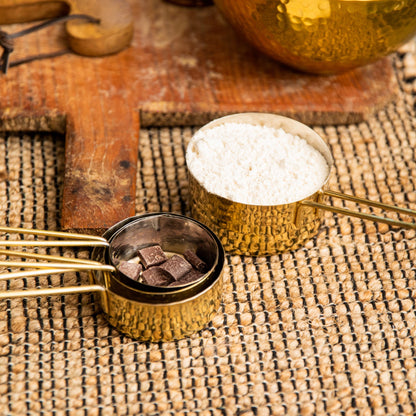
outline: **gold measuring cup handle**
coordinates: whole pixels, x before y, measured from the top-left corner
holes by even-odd
[[[403,221],[361,212],[329,205],[309,200],[303,200],[300,204],[312,207],[359,218],[387,224],[390,225],[410,229],[416,229],[416,223]],[[352,201],[358,204],[362,204],[368,206],[382,209],[386,211],[390,211],[411,216],[416,218],[416,211],[411,209],[398,207],[393,205],[383,203],[338,192],[328,190],[322,191],[320,194],[344,200]]]
[[[30,297],[45,296],[49,296],[71,294],[77,294],[95,292],[104,292],[107,290],[105,288],[99,285],[81,285],[79,286],[71,286],[55,288],[46,288],[32,289],[20,290],[6,291],[0,292],[0,300],[6,299],[21,298]]]
[[[87,260],[55,256],[43,255],[38,254],[5,250],[0,250],[0,254],[6,254],[10,256],[18,256],[25,255],[26,257],[46,260],[51,259],[62,259],[62,262],[24,262],[0,261],[0,266],[34,268],[34,270],[0,273],[0,280],[9,280],[17,278],[31,277],[54,274],[60,274],[68,272],[99,270],[109,272],[113,272],[115,268],[109,265],[104,265],[98,262]],[[46,288],[6,291],[0,291],[0,299],[4,299],[50,295],[78,294],[89,292],[106,292],[104,286],[90,284],[90,285],[71,286],[55,288]]]
[[[4,261],[0,261],[0,266],[30,268],[40,269],[57,270],[62,270],[62,272],[71,271],[83,271],[96,270],[112,272],[116,270],[113,266],[100,264],[95,265],[93,264],[86,264],[80,263],[75,266],[71,263],[52,263],[30,262],[20,262]],[[4,280],[1,278],[6,274],[0,274],[0,280]],[[12,274],[11,272],[7,274]]]
[[[73,246],[77,245],[86,246],[93,246],[106,247],[110,245],[105,238],[98,236],[65,232],[45,230],[0,226],[0,232],[3,232],[11,234],[26,234],[58,238],[64,238],[67,240],[56,240],[40,241],[22,240],[18,241],[6,240],[0,240],[0,245],[7,246],[31,246],[35,245],[50,246]]]
[[[114,272],[116,267],[91,260],[60,256],[5,249],[0,249],[0,254],[12,257],[28,258],[41,261],[12,261],[8,260],[0,261],[0,266],[7,267],[15,267],[35,269],[22,271],[0,273],[0,280],[9,280],[17,278],[31,277],[54,274],[59,274],[70,272],[98,270],[106,272]],[[109,245],[106,239],[102,237],[89,235],[55,231],[0,226],[0,232],[4,232],[10,234],[28,234],[56,238],[62,238],[65,240],[0,240],[0,246],[10,247],[15,246],[47,246],[52,247],[75,246],[108,247]],[[78,294],[89,292],[106,292],[105,287],[95,284],[88,284],[86,285],[72,286],[53,288],[44,288],[8,291],[0,291],[0,299],[6,299],[50,295]]]
[[[41,260],[45,260],[53,262],[62,262],[69,263],[82,264],[101,265],[101,263],[93,260],[76,258],[59,256],[49,255],[46,254],[32,253],[24,251],[18,251],[6,249],[0,249],[0,254],[6,255],[12,257],[29,258]]]
[[[70,271],[98,270],[111,272],[115,271],[115,267],[91,260],[49,255],[36,253],[30,253],[23,251],[16,251],[4,249],[0,249],[0,254],[6,255],[10,257],[23,257],[49,261],[49,263],[45,262],[15,262],[7,260],[3,261],[0,261],[0,266],[11,267],[23,267],[38,269],[42,270],[38,270],[17,272],[12,272],[0,273],[0,280],[7,280],[19,277],[30,277],[48,274],[64,273]]]

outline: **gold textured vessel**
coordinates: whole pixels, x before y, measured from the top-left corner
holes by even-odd
[[[416,228],[416,222],[407,222],[400,220],[332,206],[327,203],[328,197],[352,201],[361,204],[415,217],[416,211],[386,204],[336,192],[328,189],[328,182],[333,166],[333,158],[328,147],[322,138],[313,130],[304,124],[292,119],[278,115],[263,113],[243,113],[223,117],[215,120],[202,127],[199,131],[203,131],[227,123],[243,123],[271,127],[277,129],[281,128],[286,132],[300,137],[306,140],[308,144],[318,150],[325,159],[329,168],[328,174],[320,189],[303,199],[291,203],[276,205],[260,205],[240,203],[208,191],[201,182],[196,179],[188,164],[189,188],[191,215],[211,229],[219,237],[225,250],[231,253],[243,255],[270,255],[298,248],[315,235],[320,227],[322,216],[324,210],[388,224],[405,228]],[[188,151],[194,145],[195,135],[188,145]]]
[[[208,192],[189,172],[189,191],[192,198],[192,216],[203,223],[208,224],[215,229],[226,251],[242,255],[269,255],[298,248],[317,233],[321,223],[321,211],[310,207],[302,206],[302,202],[274,206],[256,205],[249,205],[236,202]],[[312,201],[323,202],[324,194],[316,193],[307,198]]]
[[[193,245],[204,245],[205,250],[214,253],[212,267],[205,278],[192,285],[168,292],[148,290],[126,283],[113,273],[97,270],[91,271],[92,281],[107,289],[99,294],[101,307],[109,323],[124,333],[136,339],[154,341],[169,341],[184,338],[205,327],[215,314],[220,306],[222,295],[222,274],[224,262],[224,254],[221,244],[213,233],[203,225],[188,218],[177,214],[167,213],[151,213],[127,219],[107,230],[103,237],[109,241],[110,247],[114,245],[114,240],[119,237],[121,231],[129,229],[128,236],[135,233],[144,235],[150,241],[181,249]],[[108,263],[108,250],[96,246],[92,254],[92,259],[99,262]]]
[[[416,33],[416,0],[239,0],[215,0],[216,5],[233,27],[258,49],[275,59],[290,66],[307,72],[328,74],[347,70],[370,63],[393,52],[401,45],[412,38]]]
[[[4,261],[0,259],[0,265],[7,267],[21,267],[23,271],[0,273],[0,281],[33,276],[89,270],[90,283],[73,286],[53,287],[0,291],[0,300],[5,299],[84,293],[90,292],[94,293],[108,322],[124,334],[142,341],[170,341],[183,338],[205,327],[217,311],[220,305],[222,296],[222,275],[225,258],[222,246],[216,235],[204,225],[188,217],[171,213],[151,213],[125,219],[110,228],[100,237],[51,231],[4,227],[0,227],[0,231],[9,234],[27,234],[37,236],[58,238],[58,240],[0,240],[0,246],[11,247],[44,246],[82,246],[95,247],[92,253],[92,260],[54,256],[4,249],[0,249],[0,254],[9,257]],[[129,278],[124,278],[110,260],[110,251],[122,242],[127,252],[138,243],[146,243],[159,244],[165,248],[172,248],[178,253],[188,248],[197,251],[207,262],[209,269],[203,277],[188,285],[165,288],[141,285]],[[36,261],[12,262],[12,256]]]

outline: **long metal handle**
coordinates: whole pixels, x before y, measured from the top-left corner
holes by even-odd
[[[81,271],[98,270],[102,271],[113,272],[116,270],[114,266],[105,264],[99,262],[86,259],[82,259],[26,252],[27,251],[17,251],[4,249],[0,249],[0,253],[9,257],[31,258],[37,260],[47,260],[43,262],[37,261],[18,261],[4,260],[0,261],[0,266],[7,267],[15,267],[37,269],[42,269],[40,270],[28,270],[24,271],[0,273],[0,280],[8,280],[21,277],[31,277],[51,274],[64,273],[70,271]]]
[[[92,292],[105,292],[105,288],[101,286],[97,285],[85,285],[81,286],[71,286],[56,288],[47,288],[19,290],[4,291],[0,292],[0,299],[24,298],[27,297],[62,295],[69,294],[78,294]]]
[[[343,208],[336,207],[309,200],[304,200],[300,203],[304,205],[350,216],[356,217],[367,220],[383,223],[394,226],[411,229],[416,229],[416,222],[409,222],[387,218],[376,215],[363,213],[361,212]],[[386,211],[390,211],[411,216],[416,218],[416,211],[407,208],[403,208],[371,200],[337,192],[328,190],[322,192],[322,194],[332,197],[350,201],[369,206],[383,209]]]
[[[30,263],[26,263],[25,261],[25,265],[21,267],[29,267],[36,268],[36,270],[30,270],[11,272],[0,273],[0,280],[10,280],[15,278],[30,277],[35,277],[44,275],[55,274],[59,274],[69,272],[86,271],[95,270],[111,272],[116,270],[113,266],[101,265],[79,265],[75,266],[61,263],[62,264]],[[1,262],[8,266],[12,266],[17,265],[18,262],[10,263],[12,262]],[[33,267],[28,265],[33,264]]]
[[[55,269],[59,268],[65,270],[69,270],[69,269],[78,271],[95,270],[107,271],[111,272],[115,271],[115,267],[110,265],[100,264],[78,264],[62,262],[61,263],[57,262],[56,263],[50,262],[24,262],[4,261],[0,261],[0,266],[7,267],[33,268],[44,269]]]
[[[72,233],[66,232],[45,230],[24,228],[9,227],[5,226],[0,226],[0,231],[2,232],[20,234],[25,234],[38,235],[59,238],[64,238],[78,240],[94,241],[103,242],[108,245],[107,240],[103,237],[85,234]]]
[[[44,247],[108,247],[108,242],[103,242],[95,240],[47,240],[43,241],[31,240],[0,240],[0,246],[9,247]]]
[[[36,260],[45,260],[43,261],[12,261],[8,260],[0,261],[0,266],[7,267],[16,267],[34,269],[30,270],[0,273],[0,281],[21,278],[81,271],[100,270],[106,272],[112,272],[116,270],[113,266],[90,260],[19,251],[4,249],[0,249],[0,254],[10,257],[30,258]],[[35,235],[47,237],[62,238],[65,240],[0,240],[0,246],[4,246],[8,247],[15,246],[46,246],[50,247],[63,246],[81,246],[108,247],[109,244],[106,239],[96,236],[55,231],[8,227],[0,226],[0,232]],[[0,291],[0,299],[6,299],[48,295],[59,295],[92,292],[106,292],[105,288],[99,285],[88,284],[90,285],[72,286],[53,288],[44,288],[20,290],[4,291]]]
[[[69,272],[75,272],[78,270],[74,268],[73,269],[65,268],[50,268],[46,269],[28,271],[7,272],[0,274],[0,280],[9,280],[17,278],[32,277],[43,276],[41,275],[59,274]]]
[[[52,262],[61,262],[77,264],[82,264],[101,265],[102,263],[93,260],[70,257],[50,255],[37,253],[33,253],[25,251],[20,251],[5,249],[0,249],[0,254],[6,255],[10,257],[31,258],[31,259],[44,260]]]
[[[31,246],[44,247],[108,247],[109,244],[105,238],[98,236],[65,232],[34,229],[0,226],[0,232],[4,232],[10,234],[18,234],[33,235],[57,238],[61,238],[64,240],[0,240],[0,246],[11,247],[27,247]]]

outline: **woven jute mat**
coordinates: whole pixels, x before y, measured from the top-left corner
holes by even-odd
[[[304,415],[408,415],[416,413],[416,278],[415,274],[416,240],[415,230],[402,230],[350,217],[326,213],[319,234],[299,250],[268,257],[241,257],[227,254],[224,275],[223,301],[218,313],[205,329],[183,340],[165,343],[140,342],[124,336],[108,324],[91,294],[84,294],[5,300],[0,301],[0,415]],[[416,117],[414,103],[416,92],[416,54],[411,44],[394,57],[401,91],[397,101],[362,124],[323,127],[313,126],[329,144],[335,160],[335,171],[330,184],[331,189],[416,209]],[[64,138],[55,135],[25,134],[0,136],[0,224],[33,228],[59,229],[64,147]],[[189,210],[184,151],[196,127],[150,128],[142,130],[137,185],[137,213],[167,211],[187,214]],[[0,290],[83,284],[88,281],[85,273],[57,275],[0,281]],[[75,257],[89,257],[88,249],[50,248],[39,251]]]

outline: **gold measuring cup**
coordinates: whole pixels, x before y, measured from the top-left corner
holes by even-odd
[[[7,299],[33,296],[58,295],[92,292],[96,293],[103,312],[109,323],[128,336],[141,340],[160,341],[168,341],[183,338],[205,327],[220,306],[222,291],[222,273],[224,262],[224,253],[221,243],[212,231],[198,221],[181,215],[168,213],[152,213],[129,218],[116,224],[105,232],[102,237],[40,230],[0,227],[0,231],[8,233],[29,234],[48,237],[62,238],[66,240],[1,240],[0,245],[8,247],[25,246],[87,246],[94,247],[91,260],[78,259],[3,249],[0,254],[10,257],[22,257],[36,261],[15,262],[8,259],[0,262],[0,266],[34,269],[0,274],[0,281],[23,277],[47,275],[72,271],[89,271],[90,283],[86,285],[19,290],[0,291],[0,299]],[[163,250],[181,254],[188,249],[193,250],[208,266],[208,272],[198,280],[188,285],[167,289],[141,284],[125,276],[109,261],[112,250],[116,249],[120,258],[120,247],[126,246],[125,259],[133,255],[134,247],[140,248],[150,244],[160,244]]]
[[[323,155],[330,169],[328,174],[321,188],[311,195],[299,201],[287,204],[277,205],[254,205],[239,203],[207,191],[188,168],[191,216],[205,224],[217,234],[227,252],[243,255],[270,255],[298,248],[315,235],[320,227],[323,210],[329,211],[384,223],[405,228],[416,228],[416,223],[397,220],[333,206],[327,204],[328,197],[343,199],[365,205],[416,217],[416,211],[328,190],[328,182],[334,163],[330,150],[323,140],[314,130],[299,122],[289,118],[273,114],[261,113],[243,113],[223,117],[213,121],[202,127],[200,131],[207,130],[225,123],[243,123],[266,126],[274,128],[281,128],[286,132],[303,138]],[[193,144],[194,136],[188,146],[188,151]]]

